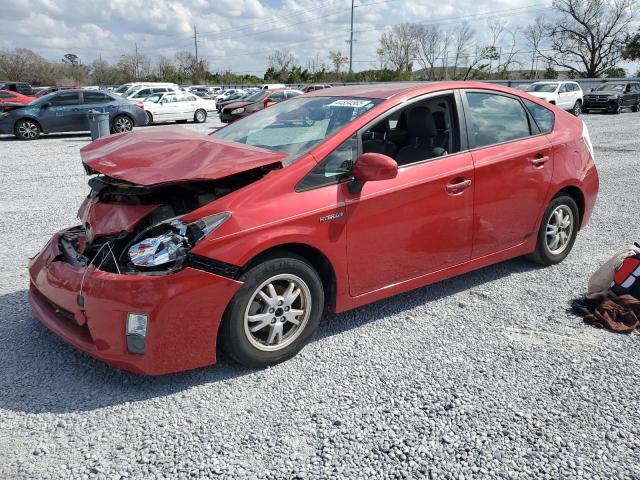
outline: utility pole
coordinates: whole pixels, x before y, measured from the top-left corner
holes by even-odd
[[[138,53],[138,46],[136,41],[135,46],[135,56],[134,69],[134,73],[135,81],[139,80],[138,79],[138,64],[139,60]]]
[[[351,13],[350,30],[350,34],[349,47],[350,45],[349,54],[349,74],[353,73],[352,72],[352,68],[353,46],[353,31],[354,9],[354,0],[351,0]]]
[[[194,24],[194,36],[195,56],[195,60],[194,77],[193,79],[194,83],[198,83],[199,80],[198,75],[199,68],[198,53],[197,32],[196,25]]]

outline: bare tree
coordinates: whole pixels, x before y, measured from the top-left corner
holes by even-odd
[[[328,58],[333,65],[335,70],[336,74],[340,72],[341,67],[349,60],[347,56],[343,55],[340,51],[334,52],[335,51],[330,51]]]
[[[436,26],[426,25],[428,26],[418,26],[416,30],[417,36],[417,42],[416,57],[419,63],[425,72],[427,80],[436,80],[436,75],[435,70],[438,60],[442,59],[444,51],[446,50],[446,42],[447,36]]]
[[[383,32],[380,38],[380,45],[377,52],[381,60],[385,66],[389,66],[399,72],[411,72],[413,59],[417,52],[418,46],[418,39],[421,25],[405,22],[394,26],[390,30]]]
[[[276,49],[273,54],[268,57],[268,67],[273,69],[277,76],[279,81],[283,81],[287,78],[290,71],[295,65],[296,61],[295,55],[287,48],[282,48],[280,49]]]
[[[554,64],[584,77],[598,77],[616,66],[621,57],[626,36],[637,0],[554,0],[553,7],[559,14],[558,21],[548,27],[548,34],[551,40],[551,54],[542,56]]]
[[[536,60],[542,47],[546,32],[546,26],[543,17],[537,16],[533,23],[525,27],[523,33],[527,47],[528,47],[531,53],[531,73],[532,79],[536,74]]]
[[[468,23],[464,23],[458,31],[453,35],[454,59],[452,78],[456,80],[458,67],[463,61],[466,66],[475,33]]]
[[[517,49],[519,29],[510,30],[506,28],[504,32],[505,42],[499,48],[499,57],[497,70],[500,78],[509,78],[509,72],[512,70],[521,68],[522,64],[517,58],[520,52],[521,51]]]

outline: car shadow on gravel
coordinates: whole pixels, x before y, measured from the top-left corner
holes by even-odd
[[[51,134],[44,134],[38,139],[29,141],[35,142],[39,142],[47,140],[62,140],[73,141],[77,139],[81,139],[84,141],[91,141],[90,134],[87,132],[81,132],[77,133]],[[12,135],[0,135],[0,141],[6,141],[25,142],[22,140],[20,140],[16,137]]]
[[[0,409],[29,413],[66,413],[91,410],[166,396],[208,383],[222,382],[257,372],[238,365],[221,354],[215,366],[158,377],[146,377],[118,370],[82,354],[58,339],[33,317],[28,304],[28,291],[22,290],[0,296],[0,398]],[[403,312],[507,276],[539,268],[521,258],[492,266],[371,304],[352,311],[330,316],[321,323],[313,341],[335,335]]]

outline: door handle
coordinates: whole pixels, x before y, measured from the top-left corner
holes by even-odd
[[[539,168],[543,166],[548,162],[550,158],[548,156],[541,154],[537,154],[531,161],[532,165],[537,168]]]
[[[465,190],[471,186],[472,180],[461,177],[457,177],[452,180],[446,185],[446,190],[448,194],[453,195],[461,194]]]

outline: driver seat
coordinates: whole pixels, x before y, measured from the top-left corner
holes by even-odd
[[[396,160],[399,165],[404,165],[448,154],[446,150],[440,147],[434,146],[434,141],[437,135],[437,131],[434,119],[432,113],[428,107],[424,106],[418,106],[409,111],[407,118],[407,129],[410,137],[410,144],[402,148],[398,153]]]

